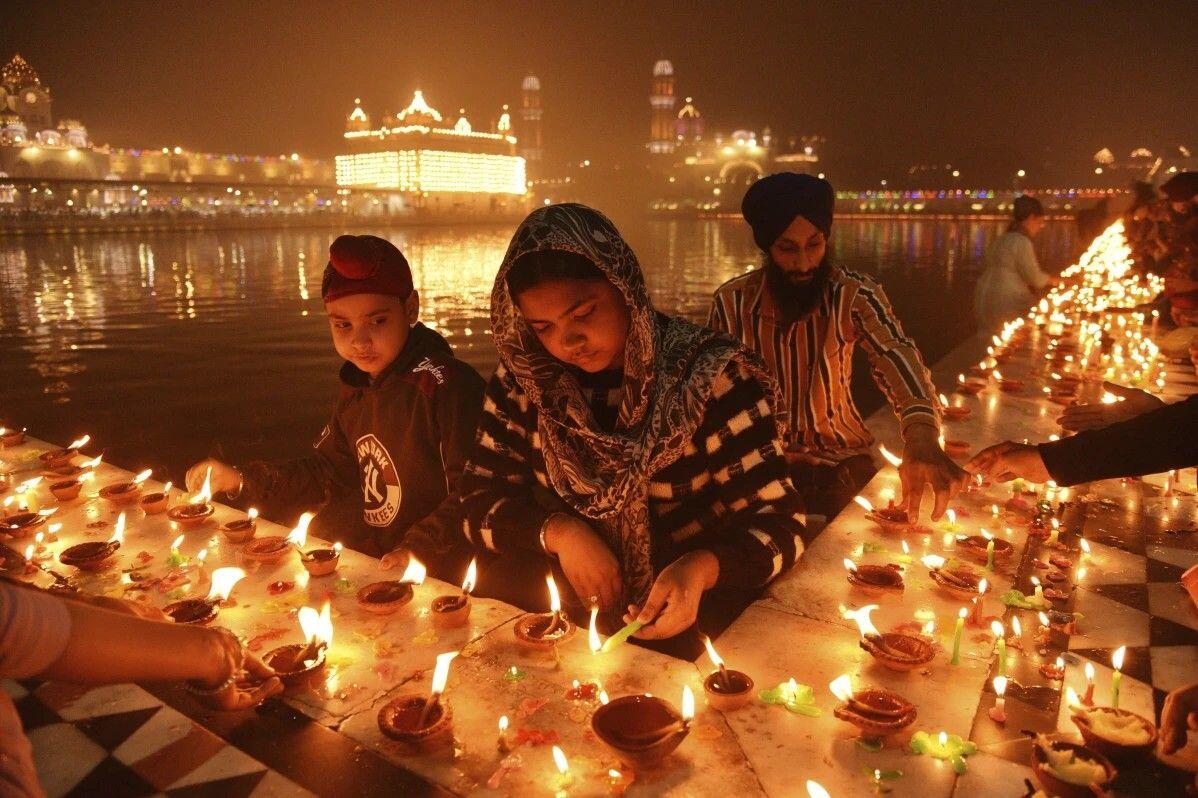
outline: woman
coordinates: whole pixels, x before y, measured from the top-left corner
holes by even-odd
[[[491,590],[529,609],[544,604],[545,583],[515,575],[559,566],[581,608],[600,607],[610,628],[634,618],[644,624],[637,637],[649,640],[669,639],[694,626],[705,592],[703,631],[717,633],[761,587],[790,567],[802,549],[800,501],[787,475],[775,384],[758,359],[727,336],[654,311],[636,257],[607,217],[583,205],[569,204],[538,208],[516,230],[492,291],[492,327],[500,363],[487,388],[476,448],[461,482],[467,533],[474,545],[504,555],[489,568]],[[662,649],[690,653],[700,644],[693,634]]]
[[[1033,238],[1042,230],[1046,223],[1044,208],[1038,200],[1022,194],[1013,204],[1013,219],[1007,231],[989,246],[983,257],[983,269],[975,290],[975,315],[982,330],[987,331],[1024,314],[1036,300],[1036,294],[1047,287],[1052,277],[1040,269],[1032,243]]]

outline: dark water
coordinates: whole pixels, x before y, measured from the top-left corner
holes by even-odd
[[[232,459],[288,457],[303,453],[324,424],[337,390],[335,357],[320,302],[319,284],[332,231],[284,231],[124,234],[0,239],[0,424],[28,426],[37,436],[63,443],[87,431],[113,464],[167,470],[178,481],[186,465],[210,453]],[[984,245],[1003,229],[998,223],[918,220],[842,220],[834,228],[833,243],[839,263],[880,277],[903,323],[932,363],[973,331],[970,299]],[[489,290],[511,231],[509,226],[378,230],[407,253],[422,300],[422,318],[446,335],[462,357],[486,376],[495,363],[488,330]],[[652,294],[661,309],[702,321],[714,287],[753,266],[758,257],[742,221],[639,221],[621,225],[645,268]],[[1072,225],[1051,225],[1037,244],[1043,264],[1056,269],[1069,262],[1074,246]],[[882,403],[865,368],[858,368],[855,383],[859,402],[867,412]]]

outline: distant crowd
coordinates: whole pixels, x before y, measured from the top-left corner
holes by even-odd
[[[1161,186],[1161,196],[1148,184],[1138,184],[1135,200],[1123,218],[1133,258],[1139,269],[1165,277],[1166,288],[1159,302],[1161,315],[1180,327],[1198,326],[1198,172],[1181,172]]]

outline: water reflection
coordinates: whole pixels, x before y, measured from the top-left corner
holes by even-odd
[[[38,435],[65,440],[86,431],[108,448],[110,460],[126,465],[168,467],[176,478],[185,464],[209,453],[235,458],[292,456],[303,452],[324,423],[336,393],[336,361],[329,339],[318,290],[332,230],[291,230],[13,238],[0,243],[0,364],[0,420],[27,425]],[[1003,229],[1001,223],[849,218],[836,223],[831,240],[838,262],[874,275],[884,283],[902,320],[933,362],[971,331],[970,297],[983,247]],[[491,283],[512,231],[507,225],[373,231],[394,241],[408,256],[421,295],[423,321],[446,335],[462,358],[487,375],[493,366],[488,307]],[[759,256],[742,221],[643,221],[620,224],[641,259],[654,300],[662,310],[703,320],[713,291],[720,283],[757,265]],[[1052,268],[1068,262],[1073,244],[1071,225],[1051,225],[1039,245],[1042,260]],[[872,405],[867,374],[861,373],[864,405]]]

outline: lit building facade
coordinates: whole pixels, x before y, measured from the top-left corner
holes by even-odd
[[[511,114],[505,105],[492,130],[476,130],[461,110],[452,124],[428,103],[419,89],[407,107],[394,116],[384,115],[376,126],[358,101],[346,120],[344,138],[349,152],[336,156],[336,182],[343,187],[388,190],[388,210],[401,212],[406,209],[479,214],[524,210],[527,193],[525,158],[517,153],[517,138],[513,135]]]
[[[529,74],[523,79],[521,89],[522,100],[519,115],[519,151],[525,162],[527,176],[531,179],[543,177],[543,158],[541,84],[537,76]]]

